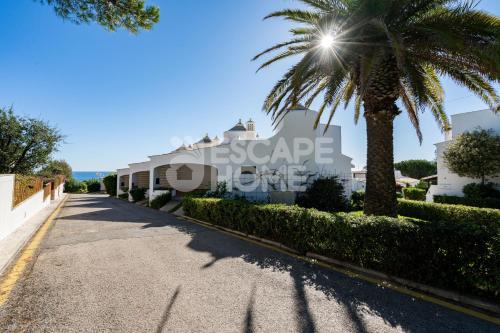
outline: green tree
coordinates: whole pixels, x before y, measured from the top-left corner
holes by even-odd
[[[44,167],[38,172],[39,175],[46,178],[50,178],[57,175],[64,175],[66,179],[68,179],[72,178],[72,169],[70,165],[64,160],[52,160]]]
[[[117,188],[117,174],[115,173],[113,173],[108,175],[103,178],[103,182],[107,193],[111,196],[114,197],[116,196]]]
[[[418,179],[429,176],[437,174],[437,165],[435,161],[421,160],[404,160],[394,164],[395,169],[401,171],[402,175],[413,178]]]
[[[37,169],[44,166],[49,162],[51,154],[57,151],[64,138],[57,128],[50,125],[46,122],[42,120],[21,117],[14,115],[12,108],[0,108],[0,173],[8,173],[31,174]]]
[[[500,174],[500,136],[494,135],[491,131],[481,130],[477,130],[472,132],[467,132],[460,135],[452,141],[444,153],[444,161],[449,169],[460,176],[481,179],[481,184],[485,186],[485,181],[487,177]]]
[[[160,13],[158,6],[145,6],[144,0],[40,0],[44,3],[53,6],[57,15],[72,22],[77,24],[93,22],[94,21],[113,32],[118,28],[122,27],[136,34],[141,29],[149,30],[159,21]]]
[[[497,110],[499,99],[491,83],[500,79],[499,43],[500,18],[475,9],[471,1],[443,0],[300,0],[308,7],[304,9],[286,9],[271,13],[266,18],[280,17],[299,24],[290,30],[293,38],[265,50],[253,59],[269,54],[274,54],[259,69],[286,58],[293,57],[298,60],[284,75],[271,90],[264,103],[264,110],[272,115],[275,122],[301,101],[307,109],[316,99],[320,101],[315,127],[324,113],[329,113],[328,125],[342,101],[345,108],[353,100],[355,122],[363,114],[367,127],[367,178],[365,214],[396,216],[396,198],[393,155],[393,121],[401,112],[397,102],[402,105],[415,129],[420,142],[422,138],[419,122],[419,113],[425,109],[430,109],[442,131],[448,129],[449,123],[443,105],[443,90],[439,76],[447,76],[476,94],[493,109]]]

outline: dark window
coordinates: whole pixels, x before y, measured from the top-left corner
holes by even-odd
[[[160,184],[160,178],[156,178],[155,180],[155,184],[157,185]]]
[[[125,186],[125,183],[123,182],[122,181],[120,186],[123,187]]]

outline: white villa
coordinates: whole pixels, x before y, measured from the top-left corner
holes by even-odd
[[[469,132],[478,129],[492,130],[496,134],[500,135],[500,113],[495,113],[490,110],[482,110],[451,115],[452,125],[452,130],[445,133],[445,141],[436,144],[437,176],[437,185],[432,185],[427,194],[427,201],[433,201],[433,195],[444,195],[463,196],[462,189],[464,185],[475,182],[479,182],[479,180],[465,177],[461,177],[451,172],[446,166],[443,159],[443,153],[451,142],[459,135],[465,132]],[[500,176],[487,180],[500,185]]]
[[[332,125],[327,128],[325,124],[319,124],[317,130],[313,128],[317,112],[298,107],[286,113],[277,126],[274,135],[267,139],[260,138],[256,131],[256,124],[251,119],[245,123],[240,121],[224,133],[221,140],[217,136],[212,138],[208,134],[196,143],[182,146],[165,154],[149,156],[147,161],[129,164],[128,168],[118,169],[118,195],[129,189],[136,187],[148,189],[147,196],[151,199],[167,190],[172,190],[175,195],[181,196],[185,193],[194,191],[214,189],[218,182],[226,182],[229,191],[253,200],[292,201],[295,197],[295,192],[316,177],[324,175],[337,175],[345,183],[346,195],[351,195],[351,158],[341,152],[341,127]]]

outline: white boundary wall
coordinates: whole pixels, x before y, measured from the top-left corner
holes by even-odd
[[[30,197],[15,207],[12,207],[13,201],[14,182],[15,176],[10,174],[6,175],[0,175],[0,240],[2,240],[13,232],[30,218],[49,205],[51,201],[50,196],[43,200],[44,193],[43,189]],[[62,196],[64,184],[62,184],[54,190],[55,198],[56,199]]]

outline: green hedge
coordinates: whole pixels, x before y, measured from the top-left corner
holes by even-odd
[[[254,205],[247,202],[215,199],[186,198],[183,205],[184,211],[188,216],[256,236],[276,241],[302,252],[309,251],[391,274],[404,278],[438,287],[457,290],[462,292],[499,297],[500,287],[500,242],[498,226],[494,228],[475,223],[457,223],[438,220],[437,222],[358,215],[345,213],[332,214],[296,206],[274,205]]]
[[[402,199],[398,201],[398,214],[407,217],[415,218],[432,222],[445,221],[452,223],[473,223],[491,226],[497,229],[500,225],[500,210],[484,208],[480,208],[456,205],[423,202]]]
[[[117,174],[109,174],[103,178],[103,182],[105,187],[106,193],[113,197],[115,197],[117,194]]]
[[[420,188],[414,187],[407,187],[403,189],[404,198],[411,200],[425,201],[426,197],[426,190]]]
[[[500,209],[500,199],[492,198],[488,198],[478,199],[462,197],[455,196],[439,195],[434,195],[434,203],[438,203],[469,206],[483,208],[487,208]]]
[[[150,207],[155,209],[159,209],[166,205],[172,198],[172,195],[170,191],[159,195],[152,200],[151,199],[150,206]]]

